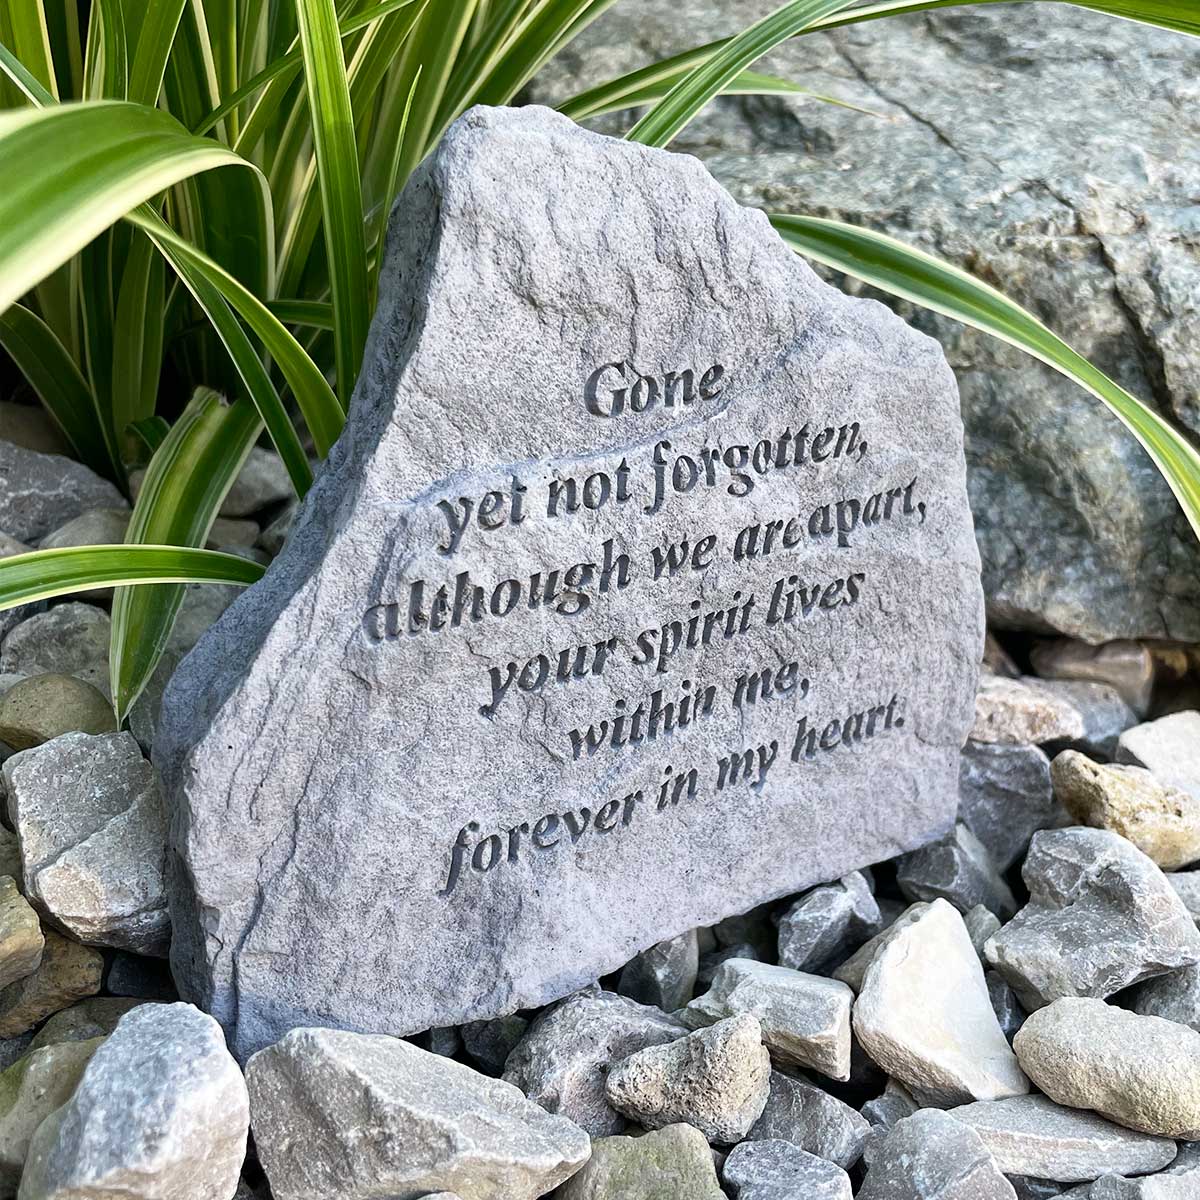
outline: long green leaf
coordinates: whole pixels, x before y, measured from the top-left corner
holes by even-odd
[[[995,289],[958,268],[885,235],[833,220],[776,214],[770,220],[789,245],[798,252],[877,287],[993,335],[1041,360],[1091,393],[1109,407],[1143,446],[1173,491],[1196,534],[1200,539],[1200,453],[1184,436],[1148,406],[1107,377],[1036,318]]]
[[[165,305],[165,275],[163,258],[146,236],[135,230],[120,283],[113,328],[112,378],[110,392],[111,424],[120,441],[127,444],[127,428],[152,416],[155,411],[162,363]]]
[[[128,99],[134,102],[155,105],[162,86],[166,66],[183,12],[187,0],[141,0],[144,10],[130,74]]]
[[[8,20],[13,32],[13,47],[18,58],[45,89],[57,96],[57,85],[46,17],[42,0],[8,0]]]
[[[84,66],[84,99],[93,100],[105,99],[122,100],[127,98],[128,74],[128,42],[123,0],[92,0]]]
[[[333,0],[295,0],[304,56],[306,81],[322,203],[325,240],[335,322],[334,336],[338,395],[347,408],[361,362],[369,321],[363,202],[352,107]]]
[[[19,163],[0,192],[0,313],[132,208],[181,179],[220,166],[249,164],[212,139],[195,138],[164,112],[124,102],[97,102],[0,113],[0,162]]]
[[[256,409],[245,399],[230,405],[210,389],[199,389],[152,458],[136,502],[127,535],[127,542],[158,546],[202,547],[223,501],[262,428]],[[119,720],[126,717],[154,670],[165,648],[183,596],[183,587],[176,584],[117,590],[113,603],[110,655],[111,692]]]
[[[0,344],[10,356],[62,430],[81,459],[99,473],[115,479],[121,476],[120,465],[112,461],[109,448],[87,383],[75,362],[49,327],[34,313],[20,304],[15,304],[0,315]]]
[[[258,581],[266,569],[260,563],[235,555],[212,550],[148,545],[99,545],[42,550],[0,559],[0,610],[94,588],[140,584],[208,583],[246,586]]]

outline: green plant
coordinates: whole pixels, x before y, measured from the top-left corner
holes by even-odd
[[[0,17],[0,155],[11,171],[0,201],[0,344],[47,407],[82,460],[127,489],[129,467],[150,457],[125,545],[36,552],[0,562],[0,608],[93,586],[118,585],[113,609],[112,692],[118,717],[125,718],[162,653],[187,580],[249,584],[262,573],[255,563],[200,548],[244,459],[265,428],[302,497],[313,477],[304,434],[318,458],[326,454],[341,430],[365,342],[388,212],[408,177],[459,114],[474,103],[508,104],[541,67],[616,0],[90,0],[7,0]],[[1116,413],[1151,455],[1200,537],[1200,454],[1179,432],[994,289],[890,238],[828,220],[778,215],[773,223],[796,251],[1010,341],[1086,387]],[[752,71],[753,63],[786,38],[888,16],[987,0],[792,0],[734,38],[709,44],[593,88],[561,106],[574,119],[623,109],[648,108],[627,135],[646,144],[665,146],[713,96],[726,92],[806,93],[796,85]],[[1081,0],[1077,6],[1194,35],[1200,32],[1194,0]],[[170,398],[190,392],[193,399],[176,415]]]

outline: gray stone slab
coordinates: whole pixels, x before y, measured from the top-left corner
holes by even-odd
[[[350,420],[278,560],[198,645],[168,687],[156,750],[175,803],[174,965],[183,993],[219,1016],[242,1055],[300,1023],[404,1033],[539,1006],[614,970],[649,945],[913,848],[950,827],[982,643],[982,611],[954,383],[939,349],[879,306],[829,289],[781,243],[760,214],[739,208],[694,160],[595,136],[544,110],[476,110],[463,117],[409,184],[389,239],[379,306]]]
[[[43,453],[0,439],[0,531],[23,542],[32,543],[88,509],[125,506],[126,501],[114,485],[98,476],[87,467],[59,454]]]

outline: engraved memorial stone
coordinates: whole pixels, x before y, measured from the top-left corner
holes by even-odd
[[[391,224],[377,312],[349,422],[272,567],[203,638],[168,687],[156,752],[173,802],[173,967],[184,995],[218,1016],[242,1057],[301,1024],[403,1034],[540,1006],[598,978],[653,944],[914,848],[952,826],[960,746],[971,723],[983,620],[955,383],[938,347],[877,304],[836,292],[786,249],[760,213],[740,208],[694,160],[595,135],[544,109],[472,110],[407,185]]]

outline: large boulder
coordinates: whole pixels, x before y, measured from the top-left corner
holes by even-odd
[[[1200,361],[1193,352],[1200,247],[1192,234],[1200,161],[1195,152],[1200,126],[1194,87],[1200,56],[1195,40],[1051,3],[925,13],[792,40],[764,62],[764,69],[882,114],[884,119],[828,104],[777,97],[721,99],[676,138],[674,148],[699,155],[739,201],[775,210],[833,216],[880,229],[949,259],[1005,290],[1132,391],[1193,430],[1200,430]],[[996,622],[1070,634],[1090,641],[1145,636],[1200,640],[1200,552],[1168,489],[1134,439],[1091,396],[1015,350],[942,318],[920,315],[916,322],[939,337],[958,376],[966,425],[970,484],[991,613]],[[540,76],[535,97],[553,103],[622,72],[735,31],[778,6],[776,0],[647,0],[613,6]],[[605,127],[629,124],[623,113]]]

